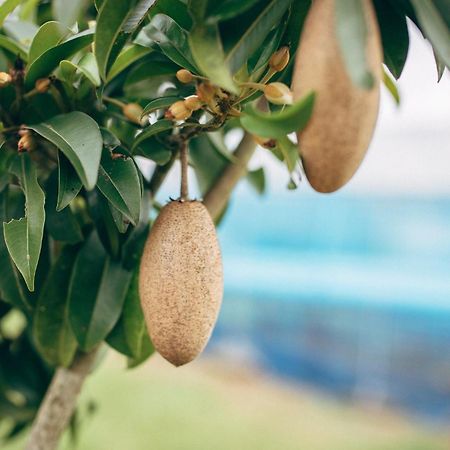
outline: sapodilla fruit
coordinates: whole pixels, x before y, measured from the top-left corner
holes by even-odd
[[[172,201],[163,208],[155,222],[145,245],[140,267],[139,287],[141,303],[149,333],[156,350],[166,359],[177,367],[193,360],[205,347],[209,339],[218,315],[223,295],[223,279],[221,254],[213,222],[205,206],[200,201]]]
[[[357,170],[364,157],[373,134],[379,109],[380,84],[383,57],[379,31],[374,9],[371,0],[363,0],[368,28],[366,55],[368,67],[374,77],[374,86],[369,90],[355,85],[348,75],[337,38],[335,19],[335,0],[313,0],[312,4],[304,25],[295,64],[293,83],[294,98],[298,100],[311,91],[316,91],[314,108],[311,119],[305,129],[298,134],[300,149],[306,176],[314,189],[320,192],[333,192],[347,183]]]

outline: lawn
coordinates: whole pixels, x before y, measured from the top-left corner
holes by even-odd
[[[131,371],[122,370],[122,360],[111,355],[89,380],[82,397],[82,409],[86,409],[90,399],[95,399],[98,405],[96,412],[83,420],[77,448],[81,450],[349,450],[449,450],[449,436],[423,427],[392,412],[342,403],[308,389],[301,389],[275,381],[257,371],[208,359],[177,369],[173,368],[158,357],[154,357],[142,367]],[[10,445],[2,446],[2,450],[18,450],[23,448],[23,441],[19,440]],[[65,443],[61,449],[74,449]]]

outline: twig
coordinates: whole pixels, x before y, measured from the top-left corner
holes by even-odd
[[[183,201],[188,200],[189,195],[188,192],[188,146],[186,141],[181,142],[180,152],[181,174],[180,198]]]

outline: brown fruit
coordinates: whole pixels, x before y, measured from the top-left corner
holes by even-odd
[[[223,296],[223,276],[220,250],[213,222],[204,205],[197,201],[173,201],[162,209],[153,226],[145,247],[140,268],[139,290],[142,307],[151,339],[156,349],[163,357],[176,366],[185,364],[193,360],[206,346],[217,318]]]
[[[317,92],[312,117],[306,128],[299,135],[300,149],[307,178],[314,189],[320,192],[333,192],[347,183],[357,170],[364,157],[372,137],[378,113],[380,84],[383,56],[378,26],[371,0],[364,0],[368,26],[368,32],[366,54],[368,65],[375,79],[374,86],[369,90],[356,86],[349,77],[340,50],[335,25],[335,0],[314,0],[305,22],[296,59],[293,81],[294,98],[298,100],[311,91]]]

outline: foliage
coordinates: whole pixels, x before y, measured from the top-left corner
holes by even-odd
[[[299,155],[289,135],[306,125],[314,106],[314,92],[292,105],[269,105],[263,95],[266,84],[276,81],[290,85],[293,59],[310,0],[248,0],[244,1],[180,0],[133,1],[117,0],[6,0],[0,4],[0,215],[4,225],[0,240],[0,353],[0,420],[8,416],[14,422],[8,436],[18,434],[33,418],[55,367],[69,366],[77,351],[89,351],[105,342],[127,357],[131,367],[143,362],[154,351],[146,334],[137,294],[138,261],[149,229],[149,218],[160,206],[151,202],[159,182],[174,161],[183,142],[189,142],[194,167],[202,191],[209,189],[233,158],[225,144],[225,135],[235,128],[244,128],[286,165],[289,179],[300,169]],[[401,75],[408,50],[407,17],[414,21],[434,46],[439,76],[450,63],[449,17],[443,1],[374,0],[383,40],[385,64],[395,79]],[[364,86],[371,83],[364,61],[365,24],[360,2],[335,1],[341,26],[347,27],[340,42],[352,80]],[[275,52],[290,47],[291,58],[286,67],[274,67],[271,58]],[[260,169],[249,174],[249,181],[261,192],[264,187],[264,171]],[[154,169],[151,180],[144,177],[136,156],[152,161]],[[13,334],[7,332],[7,323],[21,318]],[[390,90],[396,95],[395,82],[386,75]]]

